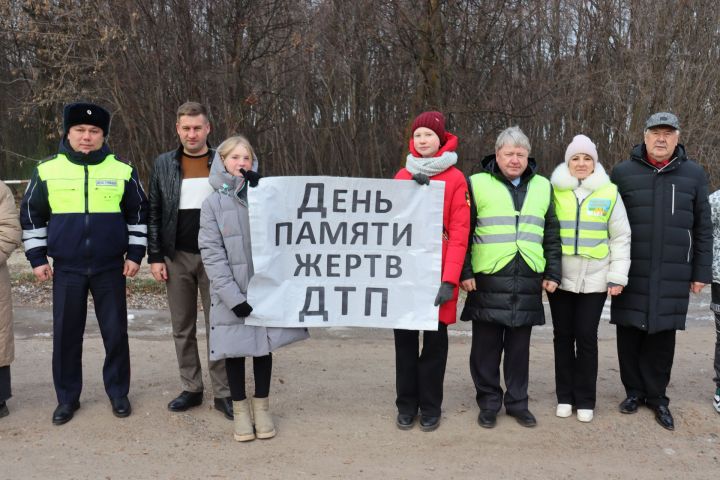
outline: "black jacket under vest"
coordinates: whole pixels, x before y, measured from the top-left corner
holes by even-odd
[[[657,169],[647,161],[645,144],[634,146],[630,159],[619,164],[612,170],[611,179],[617,186],[626,208],[632,232],[629,280],[621,295],[612,298],[611,323],[655,333],[660,331],[684,329],[688,307],[690,283],[694,281],[710,283],[712,258],[712,227],[706,174],[702,167],[688,158],[682,145],[677,146],[669,163],[663,169]]]
[[[548,209],[545,216],[543,247],[546,264],[544,273],[536,273],[526,263],[519,252],[511,262],[494,274],[473,273],[471,263],[471,249],[469,245],[464,265],[461,280],[475,278],[476,290],[468,293],[464,308],[460,320],[483,321],[513,327],[540,325],[545,323],[544,309],[542,302],[542,279],[549,279],[561,283],[561,247],[559,223],[554,210],[551,189]],[[535,161],[531,158],[517,188],[503,176],[496,163],[494,154],[484,158],[482,162],[485,172],[491,173],[507,187],[513,199],[517,211],[521,210],[527,193],[528,183],[535,174],[536,166]],[[478,215],[474,195],[470,185],[471,211],[470,246],[474,233]]]

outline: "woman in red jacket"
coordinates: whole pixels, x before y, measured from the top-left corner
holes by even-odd
[[[396,423],[399,428],[404,430],[412,428],[420,409],[420,428],[424,431],[432,431],[439,427],[443,394],[443,383],[447,359],[448,347],[447,325],[455,323],[459,279],[466,252],[469,234],[470,214],[468,190],[465,175],[454,166],[457,161],[457,137],[445,131],[445,118],[440,112],[431,111],[420,114],[413,123],[406,166],[395,175],[395,179],[414,180],[421,185],[428,185],[430,180],[445,181],[443,216],[441,282],[434,306],[440,306],[438,329],[434,331],[423,331],[423,352],[419,352],[419,331],[395,329],[396,379],[398,416]],[[438,279],[427,279],[434,282]]]

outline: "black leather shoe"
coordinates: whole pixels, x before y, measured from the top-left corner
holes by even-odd
[[[169,411],[180,412],[185,411],[193,407],[201,405],[203,398],[203,392],[194,392],[182,391],[178,397],[169,402],[168,407]]]
[[[132,410],[131,405],[127,396],[122,397],[110,399],[113,414],[117,417],[121,418],[128,417],[131,413]]]
[[[494,411],[485,409],[480,411],[477,421],[480,426],[484,428],[494,428],[496,425],[497,413]]]
[[[399,413],[397,416],[396,423],[397,427],[402,430],[407,430],[412,429],[414,425],[416,420],[416,415]]]
[[[9,415],[9,411],[5,401],[1,402],[0,403],[0,418],[4,417]]]
[[[508,415],[514,417],[519,424],[525,427],[535,427],[537,424],[536,418],[534,416],[529,410],[525,409],[526,410],[511,411],[507,412]]]
[[[233,414],[232,401],[231,397],[217,398],[217,396],[214,400],[214,408],[219,411],[223,413],[226,418],[233,421]]]
[[[664,428],[673,432],[674,428],[674,420],[672,415],[668,407],[663,405],[658,406],[650,407],[655,413],[655,418],[658,424],[659,424]]]
[[[73,418],[74,414],[80,407],[80,403],[76,401],[76,402],[69,404],[59,404],[56,408],[53,414],[52,421],[53,425],[60,425],[64,424],[68,422]]]
[[[629,396],[619,404],[619,411],[624,414],[631,414],[636,413],[640,404],[644,402],[637,397],[633,396]]]
[[[420,422],[420,427],[422,431],[426,432],[430,432],[435,430],[439,427],[440,421],[440,416],[433,416],[421,415]]]

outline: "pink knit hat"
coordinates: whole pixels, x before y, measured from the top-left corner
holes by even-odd
[[[426,111],[417,116],[413,122],[411,130],[413,134],[416,129],[423,127],[430,129],[439,137],[441,147],[445,142],[446,138],[445,131],[445,119],[442,113],[435,111]]]
[[[566,150],[564,159],[566,164],[574,155],[582,153],[589,155],[596,164],[598,161],[598,156],[596,146],[587,136],[581,134],[575,136],[572,141],[568,146]]]

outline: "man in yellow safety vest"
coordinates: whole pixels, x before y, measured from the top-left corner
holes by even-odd
[[[472,321],[471,373],[477,392],[476,399],[481,411],[477,421],[483,428],[495,427],[497,413],[504,404],[508,415],[513,416],[522,426],[533,427],[538,422],[528,408],[528,386],[529,346],[532,326],[545,324],[542,289],[553,292],[561,280],[561,247],[558,222],[552,202],[552,187],[547,179],[535,173],[536,164],[529,156],[531,147],[528,139],[518,127],[510,127],[499,134],[494,153],[483,160],[484,171],[469,177],[471,204],[471,228],[470,243],[462,275],[462,288],[469,293],[460,319]],[[503,364],[506,392],[501,389],[499,368],[503,351],[505,356]]]

